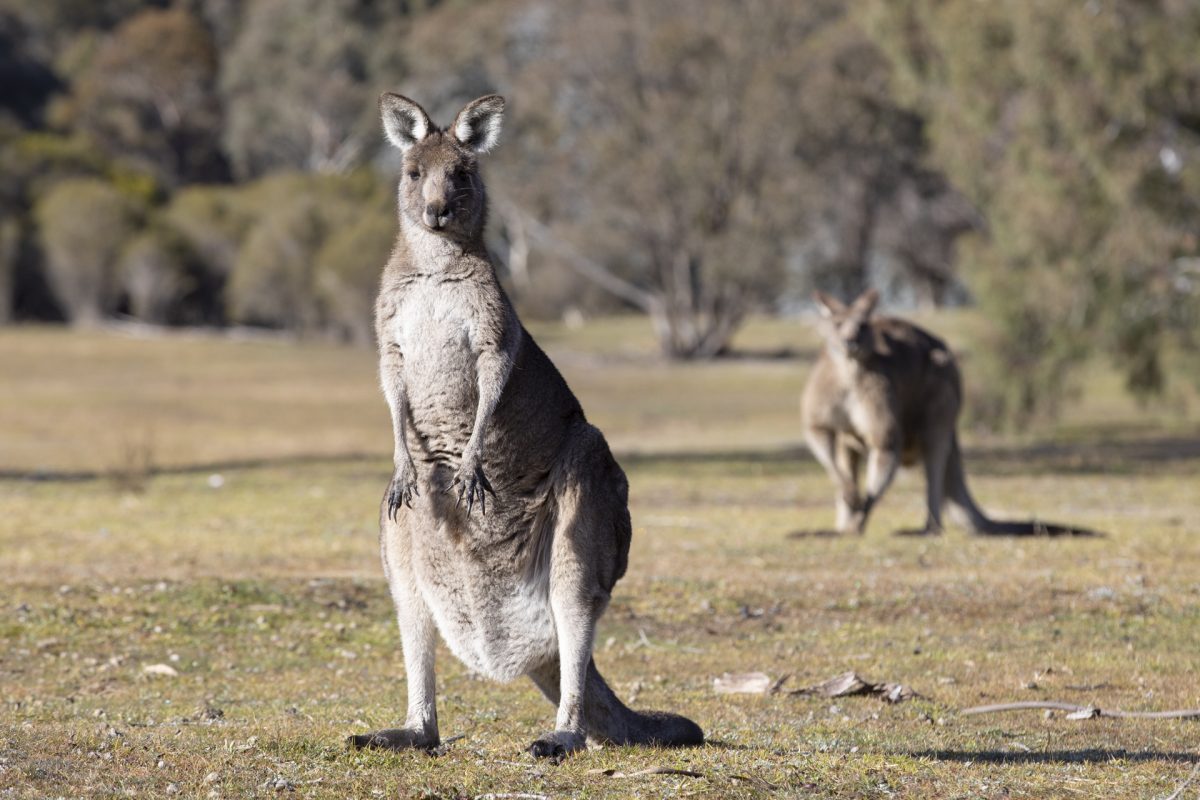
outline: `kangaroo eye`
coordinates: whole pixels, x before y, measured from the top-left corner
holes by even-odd
[[[410,170],[408,173],[408,177],[412,180],[416,180],[420,178],[420,170]]]

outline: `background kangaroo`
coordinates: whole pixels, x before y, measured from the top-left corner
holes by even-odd
[[[802,415],[805,438],[812,452],[837,485],[836,524],[839,531],[863,533],[869,515],[890,484],[898,467],[923,462],[926,481],[927,517],[922,533],[941,533],[943,502],[947,502],[973,533],[1019,535],[1089,533],[1085,530],[1035,521],[1001,521],[991,519],[976,505],[968,489],[956,429],[962,398],[961,376],[953,356],[943,341],[905,320],[872,316],[879,294],[871,289],[848,305],[817,291],[824,347],[803,392]],[[860,477],[865,463],[865,492],[860,492]]]
[[[476,157],[497,144],[505,100],[492,94],[467,104],[447,130],[435,127],[421,106],[390,92],[380,102],[385,134],[405,154],[399,189],[399,235],[383,275],[376,310],[381,382],[393,419],[395,471],[381,507],[382,560],[398,615],[408,686],[408,709],[405,727],[350,737],[354,747],[431,748],[439,744],[434,675],[435,631],[440,632],[452,651],[474,670],[504,682],[526,674],[558,708],[555,730],[539,737],[528,749],[535,757],[559,758],[584,747],[587,738],[621,744],[691,745],[704,741],[701,729],[677,714],[634,712],[621,703],[602,678],[592,660],[593,636],[614,585],[625,572],[632,531],[627,505],[628,483],[600,432],[590,424],[563,378],[522,326],[498,281],[483,242],[487,205]]]

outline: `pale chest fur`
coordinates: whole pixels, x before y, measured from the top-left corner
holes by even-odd
[[[887,438],[893,434],[899,422],[895,407],[894,393],[886,376],[874,371],[864,369],[857,363],[834,359],[830,364],[831,371],[835,377],[833,383],[837,386],[835,402],[828,404],[829,426],[865,441]]]

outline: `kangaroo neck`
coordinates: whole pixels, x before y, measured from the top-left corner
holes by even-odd
[[[831,354],[831,360],[835,370],[841,381],[848,386],[853,385],[859,378],[865,374],[868,370],[862,363],[855,359],[843,356]]]
[[[486,252],[481,231],[469,237],[460,239],[432,232],[418,222],[410,219],[407,215],[400,214],[400,233],[409,255],[408,263],[412,272],[433,276],[441,274],[450,275],[470,270],[481,256],[486,262]]]

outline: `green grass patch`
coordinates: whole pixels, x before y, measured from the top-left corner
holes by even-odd
[[[1092,399],[1063,426],[1007,438],[972,436],[967,456],[974,492],[990,511],[1068,521],[1107,532],[1097,539],[980,539],[955,530],[936,538],[899,538],[889,532],[923,520],[921,478],[903,473],[864,538],[790,537],[833,522],[832,486],[801,448],[796,408],[812,338],[795,326],[765,321],[748,329],[746,350],[795,349],[800,359],[739,359],[711,365],[664,365],[634,322],[619,319],[577,331],[547,328],[545,339],[594,421],[609,433],[629,474],[635,536],[631,562],[597,635],[595,659],[618,693],[637,707],[675,710],[697,719],[710,737],[706,747],[682,751],[605,747],[553,766],[533,763],[523,748],[553,723],[553,709],[526,681],[504,686],[480,679],[439,649],[438,699],[443,738],[459,736],[442,756],[347,751],[344,736],[399,722],[405,707],[404,674],[393,614],[378,562],[376,510],[390,471],[388,425],[369,354],[319,346],[190,339],[139,340],[34,329],[0,332],[0,364],[20,367],[1,404],[4,470],[75,474],[80,480],[0,481],[0,797],[468,797],[523,793],[556,797],[1163,797],[1182,781],[1200,756],[1200,726],[1195,721],[1067,720],[1034,712],[966,717],[956,711],[979,703],[1050,699],[1128,709],[1200,708],[1194,665],[1200,642],[1200,457],[1188,414],[1153,419],[1114,393]],[[860,697],[829,699],[787,693],[847,670],[912,686],[922,697],[897,705]],[[152,468],[132,484],[117,477],[122,431],[154,430]],[[788,678],[776,696],[717,695],[712,678],[741,670]],[[702,777],[632,773],[653,767],[693,770]]]

